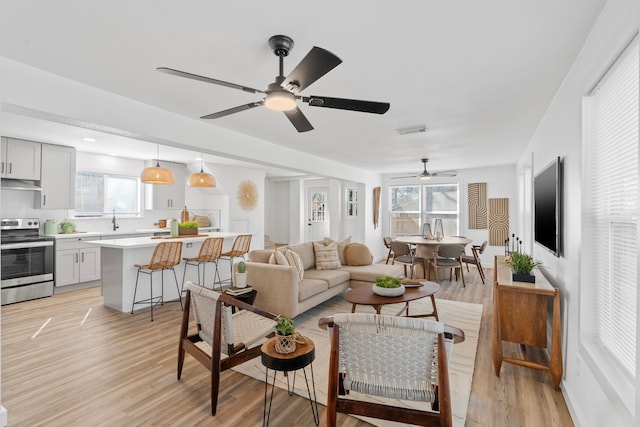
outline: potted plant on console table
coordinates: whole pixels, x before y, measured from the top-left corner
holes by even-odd
[[[513,252],[504,260],[512,268],[512,280],[522,282],[535,283],[535,275],[530,272],[536,267],[542,263],[539,261],[535,261],[529,254],[518,252]]]
[[[198,235],[198,231],[199,223],[195,221],[186,221],[179,224],[178,225],[178,234],[181,235]]]

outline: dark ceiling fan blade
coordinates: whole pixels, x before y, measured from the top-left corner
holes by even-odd
[[[380,114],[384,114],[391,108],[389,103],[348,99],[314,96],[309,97],[302,97],[303,102],[307,102],[310,106],[330,108]]]
[[[415,178],[420,176],[418,175],[412,175],[408,176],[400,176],[392,177],[389,179],[400,179]]]
[[[243,111],[260,106],[264,104],[263,100],[251,103],[239,106],[225,110],[214,113],[207,115],[201,117],[201,119],[215,119],[229,115],[235,113]]]
[[[289,74],[281,84],[281,86],[295,93],[302,91],[334,68],[342,62],[342,60],[330,52],[322,48],[317,47],[313,47],[307,54]]]
[[[297,108],[288,111],[284,111],[284,113],[293,125],[297,130],[299,132],[304,132],[309,131],[314,129],[313,127],[299,108]]]
[[[194,74],[170,68],[166,67],[158,67],[157,70],[164,73],[187,78],[204,82],[223,86],[241,90],[246,92],[255,93],[265,93],[264,91],[228,82]]]

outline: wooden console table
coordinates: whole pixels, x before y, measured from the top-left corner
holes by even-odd
[[[494,264],[493,301],[494,305],[493,328],[493,362],[496,375],[499,376],[503,361],[531,368],[550,371],[555,390],[559,390],[563,372],[560,323],[560,305],[558,289],[552,287],[540,271],[534,271],[536,278],[536,283],[516,282],[512,281],[511,269],[504,261],[504,256],[495,256]],[[537,363],[526,359],[525,345],[546,348],[547,344],[547,302],[549,297],[553,297],[553,306],[551,340],[551,351],[549,364]],[[521,344],[523,359],[503,357],[502,341],[506,341]]]

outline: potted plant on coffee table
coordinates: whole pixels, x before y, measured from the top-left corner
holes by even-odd
[[[198,234],[198,230],[199,224],[197,221],[185,221],[179,224],[178,225],[178,234],[181,235],[196,235]]]
[[[512,270],[512,280],[522,282],[535,283],[535,275],[530,272],[536,267],[542,263],[539,261],[535,261],[529,254],[518,252],[513,252],[505,260]]]
[[[400,279],[390,276],[377,276],[375,282],[372,287],[373,292],[378,295],[383,296],[393,297],[402,295],[405,291],[405,287],[402,284]]]
[[[275,348],[276,352],[284,354],[293,353],[296,349],[296,334],[294,326],[294,322],[292,318],[281,316],[277,316],[275,327],[276,337]]]

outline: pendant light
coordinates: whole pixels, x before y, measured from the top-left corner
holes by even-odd
[[[188,181],[188,187],[216,187],[217,183],[215,177],[211,174],[203,172],[203,164],[204,160],[201,152],[201,171],[198,173],[194,173],[189,176]]]
[[[175,176],[172,170],[164,167],[160,167],[159,162],[159,144],[157,144],[157,153],[156,166],[146,167],[141,173],[140,178],[143,183],[150,184],[158,184],[162,185],[173,184],[175,181]]]

